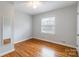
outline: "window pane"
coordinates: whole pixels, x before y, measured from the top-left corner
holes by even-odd
[[[51,33],[55,34],[55,17],[48,17],[50,18],[45,18],[41,20],[41,32],[46,33]]]

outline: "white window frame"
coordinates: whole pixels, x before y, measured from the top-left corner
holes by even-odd
[[[41,31],[42,33],[46,33],[55,34],[55,29],[56,25],[55,20],[56,22],[55,17],[47,17],[49,18],[45,18],[41,19]],[[46,29],[46,27],[47,27],[47,28]],[[45,29],[45,30],[44,31],[44,29]]]

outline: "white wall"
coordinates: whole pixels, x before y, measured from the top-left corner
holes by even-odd
[[[77,8],[77,36],[78,34],[77,38],[77,42],[78,48],[77,46],[78,54],[79,56],[79,3],[78,1]]]
[[[77,34],[79,34],[79,3],[78,1],[77,8]]]
[[[77,16],[76,9],[77,9],[75,3],[74,5],[66,7],[52,11],[40,14],[36,15],[33,16],[33,37],[37,38],[41,38],[42,40],[46,40],[51,42],[55,42],[61,44],[70,46],[75,47],[76,47],[76,18],[77,20],[76,14]],[[54,17],[52,16],[56,17],[56,34],[55,35],[51,34],[49,34],[41,33],[41,19],[47,17]]]
[[[2,28],[1,30],[2,26],[2,20],[1,22],[2,18],[2,8],[0,3],[0,49],[2,46]]]
[[[32,32],[32,19],[30,15],[23,13],[19,11],[15,10],[15,14],[14,27],[14,42],[18,42],[23,40],[31,38]]]

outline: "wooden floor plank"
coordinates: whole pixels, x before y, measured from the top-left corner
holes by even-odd
[[[38,39],[32,38],[32,39],[25,41],[15,44],[15,51],[11,53],[5,55],[2,57],[51,57],[49,56],[54,57],[69,57],[69,56],[73,57],[77,57],[78,56],[77,51],[75,48],[73,48],[61,45],[57,44],[44,41]]]

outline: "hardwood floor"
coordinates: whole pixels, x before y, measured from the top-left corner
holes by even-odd
[[[58,56],[62,57],[66,57],[70,56],[74,57],[78,56],[76,49],[74,48],[69,47],[57,44],[44,41],[32,38],[32,39],[25,41],[15,44],[15,51],[4,56],[2,57],[60,57]]]

